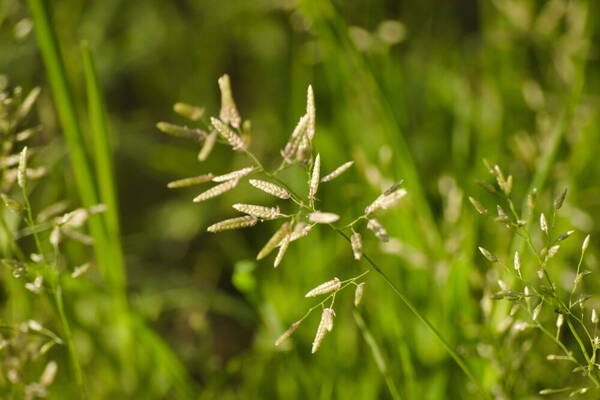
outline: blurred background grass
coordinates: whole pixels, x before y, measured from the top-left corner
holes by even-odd
[[[201,206],[190,201],[199,190],[168,191],[167,181],[206,172],[225,173],[245,164],[221,146],[205,164],[196,162],[196,145],[160,135],[154,127],[159,119],[182,123],[170,109],[177,100],[205,106],[213,116],[218,110],[217,77],[228,72],[242,117],[253,120],[254,150],[271,167],[303,109],[307,84],[315,88],[318,117],[316,143],[326,172],[353,157],[358,167],[321,191],[323,209],[344,211],[345,218],[360,214],[365,204],[391,182],[404,177],[410,198],[382,220],[395,239],[383,249],[373,240],[365,245],[391,277],[462,353],[488,388],[503,398],[535,398],[535,392],[569,375],[569,367],[549,367],[543,358],[554,349],[533,332],[510,340],[495,328],[500,321],[482,313],[482,301],[499,275],[475,253],[477,244],[508,250],[511,237],[477,216],[465,201],[467,194],[493,202],[474,182],[485,177],[482,157],[504,166],[515,178],[515,193],[522,198],[549,153],[548,178],[537,182],[546,204],[565,186],[569,187],[568,203],[558,223],[563,227],[575,226],[577,240],[564,245],[577,250],[585,231],[597,238],[600,209],[598,91],[600,84],[598,52],[598,14],[594,1],[460,0],[406,2],[388,1],[304,1],[280,0],[176,1],[65,0],[48,2],[81,115],[87,111],[80,40],[88,40],[95,57],[116,147],[115,162],[130,302],[159,334],[155,339],[130,344],[140,347],[127,375],[118,361],[115,333],[101,324],[112,319],[101,284],[73,287],[66,305],[76,327],[76,337],[92,397],[170,398],[192,396],[209,399],[386,398],[390,395],[352,316],[350,296],[340,301],[336,327],[315,357],[308,352],[318,317],[313,317],[298,330],[291,345],[283,350],[272,347],[273,340],[311,304],[302,295],[319,281],[356,275],[363,268],[353,261],[346,244],[333,234],[320,230],[291,246],[283,265],[275,272],[268,262],[256,264],[254,256],[276,226],[266,223],[248,231],[211,235],[204,227],[231,215],[231,202],[267,202],[266,196],[239,189]],[[374,276],[368,282],[361,313],[378,342],[403,399],[465,399],[477,396],[440,345]],[[20,0],[0,1],[0,72],[23,87],[43,86],[38,112],[44,128],[40,142],[53,145],[56,165],[51,172],[51,183],[33,201],[40,206],[65,197],[78,204],[67,157],[27,8]],[[180,380],[153,366],[152,340],[165,341],[186,369]],[[565,285],[570,285],[574,258],[567,252],[556,270]],[[68,376],[59,374],[54,396],[68,393]],[[74,264],[88,257],[81,249],[68,253]],[[589,269],[597,268],[596,249],[587,260]],[[102,282],[92,271],[90,281]],[[557,143],[556,155],[548,150]]]

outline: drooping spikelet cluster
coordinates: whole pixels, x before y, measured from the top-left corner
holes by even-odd
[[[193,202],[204,202],[247,184],[271,196],[265,200],[271,203],[266,205],[237,203],[231,206],[243,215],[216,222],[206,229],[210,232],[218,232],[254,226],[260,222],[278,219],[284,220],[257,254],[256,259],[261,260],[275,252],[273,266],[277,267],[282,264],[285,255],[293,242],[307,236],[316,225],[331,225],[341,220],[339,214],[319,209],[314,206],[319,202],[320,185],[334,180],[352,167],[354,162],[349,160],[322,176],[323,159],[314,150],[313,142],[316,132],[316,110],[313,88],[308,86],[305,112],[299,119],[290,136],[280,152],[282,158],[280,166],[272,171],[268,170],[248,148],[251,124],[241,118],[232,94],[230,78],[225,74],[218,81],[221,97],[221,107],[218,118],[213,116],[204,122],[204,109],[182,103],[175,104],[175,112],[202,126],[193,128],[166,123],[159,123],[157,128],[171,135],[189,138],[203,143],[197,159],[206,160],[216,142],[222,142],[248,156],[250,164],[230,172],[217,174],[209,172],[169,183],[168,188],[181,188],[213,182],[213,186],[204,190],[194,198]],[[357,231],[361,223],[383,242],[388,240],[388,233],[374,215],[395,205],[406,193],[399,182],[382,193],[366,207],[363,214],[339,231],[348,230],[352,232],[350,240],[354,260],[360,260],[363,256],[363,243],[361,234]],[[335,295],[349,285],[356,286],[354,302],[357,307],[362,299],[364,283],[359,281],[367,272],[343,281],[335,278],[319,285],[306,293],[307,299],[324,295],[324,300],[319,304],[323,310],[311,352],[316,352],[326,334],[333,329],[334,305]],[[279,176],[281,171],[292,166],[304,168],[308,177],[304,195],[299,195]],[[287,340],[314,308],[293,324],[276,340],[276,346]],[[325,307],[325,301],[330,302],[329,307]],[[276,200],[282,204],[273,204]]]

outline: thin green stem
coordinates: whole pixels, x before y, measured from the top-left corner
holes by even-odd
[[[391,280],[377,265],[368,255],[363,254],[363,258],[367,261],[371,268],[373,270],[378,273],[387,284],[404,304],[434,335],[441,343],[445,349],[454,360],[460,368],[478,389],[483,397],[491,399],[490,395],[485,390],[480,382],[475,377],[466,363],[450,345],[437,329],[424,315],[420,313],[407,297],[403,295],[396,285]],[[342,231],[338,229],[334,230],[349,242],[351,242],[350,238]]]

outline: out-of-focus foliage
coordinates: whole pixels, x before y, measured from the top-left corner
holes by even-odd
[[[514,176],[514,198],[524,200],[533,181],[546,209],[566,185],[570,194],[556,219],[556,231],[575,230],[556,257],[551,270],[560,290],[570,291],[584,235],[592,234],[584,265],[595,274],[581,288],[592,296],[585,307],[600,306],[600,287],[597,283],[600,203],[600,165],[595,158],[600,145],[599,97],[600,83],[598,12],[595,0],[396,1],[266,0],[191,1],[47,0],[82,117],[87,111],[79,40],[88,40],[95,54],[114,139],[123,246],[127,262],[128,298],[133,310],[159,335],[131,341],[125,354],[118,346],[122,332],[105,326],[112,316],[102,279],[95,268],[65,287],[65,305],[92,398],[179,398],[188,395],[174,376],[154,368],[150,348],[170,349],[184,365],[190,383],[200,399],[365,399],[389,397],[385,382],[352,315],[353,298],[341,295],[334,329],[315,356],[309,353],[318,317],[306,320],[285,349],[272,346],[275,339],[313,303],[302,296],[317,283],[358,274],[366,266],[356,262],[344,240],[322,229],[290,247],[282,265],[274,271],[270,263],[253,260],[276,226],[270,222],[251,230],[211,235],[204,228],[229,216],[238,195],[233,191],[207,204],[192,204],[196,189],[168,190],[166,182],[209,172],[220,174],[245,166],[221,146],[206,163],[197,162],[198,146],[160,134],[154,124],[161,119],[185,124],[170,109],[178,101],[200,105],[216,116],[219,108],[217,77],[229,73],[240,114],[252,121],[254,152],[274,163],[304,107],[306,85],[313,83],[317,109],[316,145],[328,172],[352,157],[356,166],[338,179],[335,186],[321,188],[322,209],[346,210],[345,218],[361,214],[365,204],[393,182],[404,177],[409,194],[403,204],[385,217],[391,240],[384,246],[367,239],[364,247],[466,360],[489,392],[499,399],[534,399],[540,389],[581,385],[585,380],[566,362],[545,360],[560,349],[534,328],[516,333],[507,325],[508,306],[489,299],[506,272],[488,263],[476,249],[481,244],[509,262],[512,236],[492,221],[479,218],[467,201],[471,194],[492,209],[495,199],[475,183],[488,178],[483,157]],[[389,371],[403,399],[469,399],[478,396],[435,337],[399,303],[383,282],[370,276],[359,312],[381,349]],[[37,211],[66,197],[75,209],[79,203],[28,9],[20,0],[1,0],[0,5],[0,70],[10,86],[43,87],[31,122],[44,127],[33,141],[44,148],[41,163],[48,167],[48,176],[30,196]],[[13,303],[11,296],[22,287],[6,268],[2,270],[3,286],[0,325],[15,325],[46,314],[51,331],[62,331],[43,306],[26,291]],[[48,354],[59,361],[56,382],[48,388],[53,399],[74,396],[65,346],[55,346]],[[72,267],[91,258],[86,246],[71,245],[64,252]],[[46,364],[40,360],[29,378],[38,379]],[[574,338],[564,331],[563,340],[576,350]],[[555,319],[549,309],[544,322],[552,327]],[[0,384],[9,382],[2,366]]]

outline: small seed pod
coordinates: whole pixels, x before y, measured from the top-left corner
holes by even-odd
[[[246,204],[234,204],[232,207],[238,211],[258,218],[265,219],[274,219],[283,215],[280,212],[279,207],[268,207],[256,205]]]
[[[239,128],[241,123],[241,118],[240,116],[233,98],[229,76],[225,74],[218,79],[218,83],[221,93],[221,107],[219,117],[224,123],[229,124],[235,128]]]
[[[540,227],[541,231],[547,234],[548,234],[549,231],[546,219],[544,213],[540,213]]]
[[[222,182],[234,179],[239,179],[251,173],[254,169],[254,167],[247,167],[235,171],[229,172],[229,173],[213,177],[212,180],[215,182]]]
[[[334,310],[330,308],[325,308],[322,313],[321,318],[313,343],[311,352],[314,354],[320,346],[327,332],[331,331],[333,327],[333,318],[335,314]]]
[[[246,147],[245,143],[239,135],[235,132],[226,124],[222,121],[216,118],[211,117],[211,124],[224,139],[232,146],[233,150],[238,150]]]
[[[306,293],[305,297],[314,297],[325,294],[335,291],[339,290],[341,287],[341,282],[337,277],[332,280],[326,282],[314,288],[307,293]]]
[[[354,304],[357,308],[360,304],[363,296],[365,283],[363,282],[356,286],[355,292],[354,303]]]
[[[291,336],[294,332],[300,325],[302,321],[296,321],[275,341],[275,346],[278,346]]]
[[[314,99],[314,94],[313,90],[312,85],[309,85],[307,91],[307,102],[306,107],[307,125],[306,132],[308,139],[312,141],[314,137],[315,133],[316,117],[316,111]]]
[[[217,138],[217,132],[213,130],[207,137],[201,149],[198,154],[198,160],[201,161],[205,161],[211,153]]]
[[[386,210],[390,208],[396,204],[401,199],[407,194],[407,191],[404,189],[395,188],[397,189],[388,193],[387,191],[380,195],[377,199],[364,209],[365,215],[369,215],[379,210]]]
[[[340,219],[339,215],[332,213],[317,211],[312,213],[311,213],[308,217],[311,222],[323,224],[327,224],[335,222]]]
[[[598,315],[596,311],[596,309],[592,309],[591,317],[591,321],[594,325],[598,324],[599,320]]]
[[[353,251],[353,255],[355,259],[355,260],[359,260],[362,256],[363,252],[362,238],[360,233],[354,231],[351,237],[351,246]]]
[[[470,196],[469,195],[469,200],[478,213],[479,213],[482,215],[488,215],[488,211],[479,201],[474,198]]]
[[[496,256],[495,256],[490,252],[486,249],[480,246],[478,248],[482,255],[489,261],[493,263],[497,262],[498,260]]]
[[[306,125],[308,120],[306,114],[300,118],[289,139],[283,150],[281,150],[281,154],[284,159],[288,162],[292,162],[292,157],[297,153],[300,146],[303,138],[305,135]]]
[[[279,249],[274,262],[274,268],[277,268],[281,262],[286,252],[289,245],[290,239],[290,234],[288,233],[282,240],[279,246]]]
[[[317,192],[320,179],[320,154],[317,155],[314,161],[311,177],[309,184],[309,191],[308,195],[309,199],[314,200]]]
[[[176,137],[191,139],[199,142],[207,137],[207,133],[201,129],[197,129],[189,128],[185,126],[181,126],[165,122],[159,122],[156,126],[160,131],[169,135]]]
[[[220,195],[226,192],[231,190],[236,187],[239,181],[236,179],[219,184],[207,190],[196,197],[193,201],[196,202],[201,202]]]
[[[192,121],[197,121],[203,116],[205,111],[204,108],[194,106],[186,103],[178,102],[173,107],[174,111],[184,117]]]
[[[516,251],[514,255],[514,261],[513,265],[516,272],[518,273],[519,277],[521,277],[521,267],[519,253]]]
[[[384,242],[385,242],[389,241],[389,236],[386,230],[377,219],[374,218],[370,218],[367,224],[367,228],[372,231],[377,238]]]
[[[253,226],[258,222],[257,218],[253,216],[242,216],[244,217],[239,217],[227,219],[214,224],[208,227],[207,230],[209,232],[218,232],[226,230],[231,230],[236,229]]]
[[[20,153],[19,162],[17,172],[17,182],[19,187],[25,188],[26,184],[27,176],[26,169],[27,171],[27,151],[28,149],[26,145]]]
[[[256,258],[257,260],[261,260],[271,253],[279,244],[285,236],[289,234],[290,228],[290,222],[285,222],[273,235],[265,245],[259,252]]]
[[[212,173],[202,175],[193,177],[185,178],[174,181],[168,183],[167,187],[171,189],[178,188],[189,187],[195,185],[201,184],[212,180],[214,176]]]
[[[288,191],[284,188],[278,185],[262,180],[250,179],[249,182],[250,184],[258,189],[263,191],[276,197],[283,199],[289,199],[290,195]]]
[[[555,209],[558,210],[562,207],[566,198],[568,190],[568,188],[564,188],[564,189],[559,196],[555,201],[554,204]]]
[[[348,161],[337,168],[333,171],[322,178],[321,179],[321,183],[327,182],[332,180],[339,176],[351,167],[354,163],[354,161]]]

